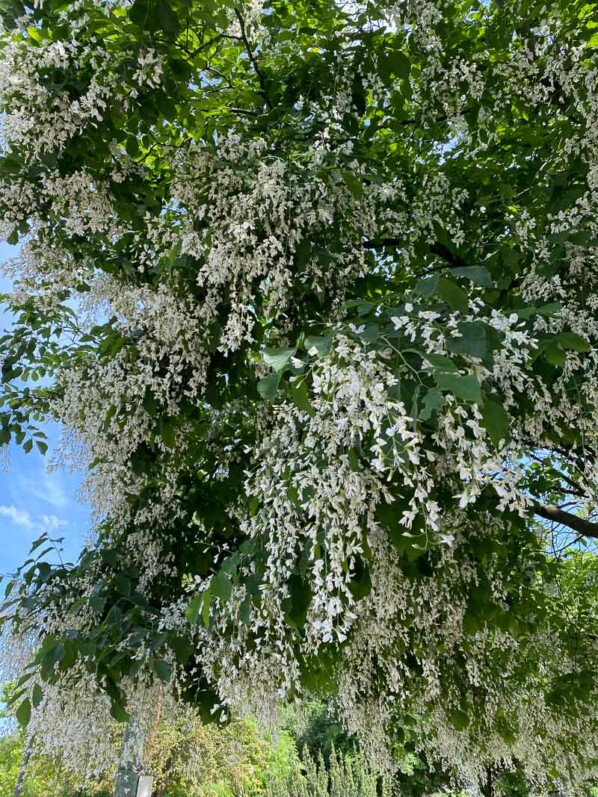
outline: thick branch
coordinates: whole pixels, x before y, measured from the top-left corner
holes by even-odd
[[[430,246],[430,252],[442,258],[453,268],[463,268],[468,266],[467,262],[460,256],[451,252],[444,244],[437,242]]]
[[[438,241],[430,245],[430,253],[436,255],[444,260],[451,268],[460,268],[467,267],[467,262],[460,256],[452,252],[443,244]],[[370,250],[388,247],[390,248],[402,246],[404,242],[397,238],[387,238],[376,241],[367,241],[363,242],[363,248]]]
[[[598,523],[587,520],[554,506],[545,505],[535,501],[533,505],[533,509],[535,514],[549,521],[563,525],[575,531],[584,536],[598,539]]]
[[[382,239],[375,241],[366,241],[362,244],[364,249],[371,250],[388,247],[391,248],[401,246],[403,242],[399,239],[391,238]]]
[[[249,58],[260,83],[261,91],[266,103],[271,110],[273,108],[266,91],[266,84],[264,76],[259,66],[247,37],[244,20],[238,9],[235,9],[235,14],[239,23],[241,31],[241,38],[243,42]]]

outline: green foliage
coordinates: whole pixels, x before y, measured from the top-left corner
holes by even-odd
[[[274,740],[262,735],[253,721],[247,720],[233,723],[225,728],[204,725],[189,713],[175,719],[163,720],[151,734],[145,754],[146,766],[154,778],[153,794],[157,797],[441,797],[464,797],[465,792],[454,789],[459,773],[444,772],[438,763],[431,766],[420,756],[413,753],[402,754],[399,768],[392,773],[383,773],[370,764],[359,750],[355,740],[346,736],[326,706],[321,701],[310,701],[299,711],[288,711],[285,722],[287,729]],[[78,785],[77,776],[65,768],[63,763],[35,754],[27,764],[22,797],[106,797],[112,792],[109,780],[87,784],[85,788]],[[11,797],[23,762],[23,744],[21,736],[0,737],[0,797]],[[494,797],[530,797],[534,792],[521,770],[515,769],[493,772]],[[588,797],[594,797],[595,789],[589,788]]]
[[[391,797],[390,781],[371,769],[360,756],[343,756],[332,747],[327,765],[321,755],[314,759],[306,749],[301,756],[301,767],[285,780],[271,782],[266,793],[268,797]]]
[[[253,720],[234,721],[225,727],[204,724],[190,712],[186,711],[173,718],[163,719],[150,735],[145,751],[147,766],[154,779],[154,794],[158,797],[246,797],[263,795],[269,778],[284,778],[291,772],[295,756],[295,747],[290,737],[283,732],[276,740],[262,734]]]
[[[107,797],[107,783],[100,783],[87,789],[79,788],[77,776],[70,772],[59,762],[55,762],[48,758],[38,756],[31,758],[26,767],[22,797]],[[0,738],[0,797],[13,797],[16,784],[23,765],[24,753],[22,736],[6,736]]]

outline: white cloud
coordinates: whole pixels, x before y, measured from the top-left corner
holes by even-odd
[[[68,525],[66,521],[54,515],[45,515],[44,513],[41,517],[40,525],[49,530],[55,530],[59,528]]]
[[[0,517],[7,517],[13,525],[22,527],[29,530],[51,532],[68,525],[67,521],[60,518],[55,515],[50,515],[44,514],[40,516],[33,516],[27,510],[21,509],[13,505],[0,505]]]
[[[30,513],[25,510],[20,509],[13,505],[0,505],[0,515],[9,518],[14,525],[30,529],[34,528],[35,525],[31,517]]]
[[[33,479],[28,477],[20,480],[23,488],[40,501],[45,503],[58,510],[66,508],[71,502],[70,498],[63,488],[60,476],[57,472],[49,473],[43,469],[36,479]]]

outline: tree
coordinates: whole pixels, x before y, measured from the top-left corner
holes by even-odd
[[[595,539],[598,334],[594,293],[597,276],[596,7],[581,0],[376,0],[238,0],[38,0],[32,5],[5,1],[2,53],[2,232],[21,248],[13,265],[15,325],[3,339],[2,441],[46,448],[37,421],[56,418],[65,428],[61,458],[85,468],[97,522],[94,541],[71,566],[31,560],[8,589],[7,608],[12,636],[32,642],[32,665],[24,671],[18,716],[47,728],[91,699],[120,720],[162,681],[208,716],[225,721],[238,706],[263,712],[314,687],[334,694],[345,726],[379,751],[391,751],[415,725],[430,754],[479,778],[491,766],[516,761],[530,777],[544,777],[547,758],[560,779],[580,785],[591,771],[596,729],[595,561],[589,553],[572,601],[559,593],[571,562],[550,552],[548,527],[564,527],[573,546]]]
[[[290,780],[292,773],[299,773],[299,761],[295,745],[289,734],[283,733],[275,742],[263,736],[254,721],[246,720],[231,723],[225,728],[201,724],[190,707],[180,707],[174,713],[170,706],[161,722],[157,723],[145,751],[145,767],[153,776],[152,794],[156,797],[240,797],[265,795],[268,784]],[[63,765],[63,759],[35,753],[30,759],[22,797],[105,797],[112,793],[111,784],[114,780],[114,762],[107,758],[104,771],[81,787],[81,777],[85,772],[73,772]],[[0,738],[0,797],[13,797],[25,754],[21,734]],[[120,745],[119,734],[113,733],[115,755]]]

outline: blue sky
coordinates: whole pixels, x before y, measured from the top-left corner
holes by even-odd
[[[26,559],[31,543],[45,531],[54,537],[64,537],[64,559],[72,561],[80,550],[89,531],[89,508],[78,501],[76,495],[81,479],[63,470],[48,472],[47,462],[56,448],[59,436],[59,428],[50,424],[44,430],[48,434],[49,452],[44,457],[35,449],[28,454],[11,444],[8,471],[0,470],[0,576],[10,573]],[[14,253],[14,248],[0,243],[0,263],[4,261]],[[10,282],[0,274],[0,293],[10,291]],[[0,332],[4,331],[10,323],[10,318],[0,313]]]

